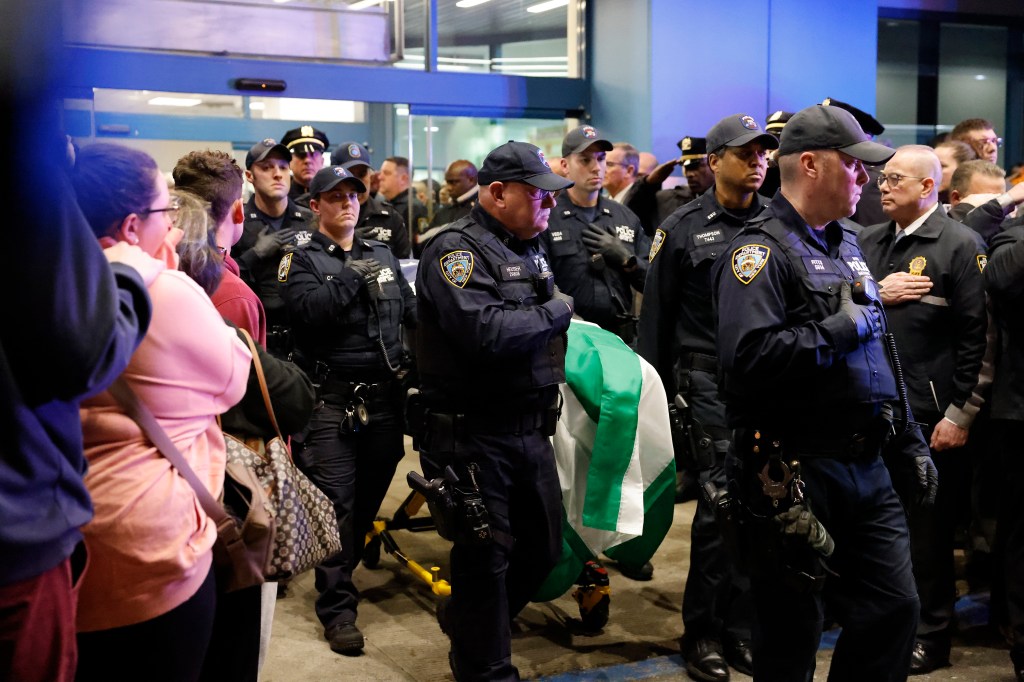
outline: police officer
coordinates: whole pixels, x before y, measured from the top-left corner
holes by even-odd
[[[891,220],[863,229],[857,237],[870,271],[878,278],[887,317],[899,349],[911,407],[918,420],[925,424],[924,433],[932,450],[941,481],[935,507],[923,509],[908,505],[913,565],[921,609],[910,673],[923,674],[948,665],[956,594],[953,550],[958,501],[970,498],[971,452],[966,443],[992,381],[991,367],[982,363],[988,349],[988,315],[982,270],[988,260],[982,236],[945,215],[938,204],[938,188],[942,175],[940,160],[931,147],[908,144],[899,148],[880,173],[881,207]]]
[[[363,182],[338,165],[321,169],[310,184],[311,208],[319,219],[319,228],[307,245],[283,256],[279,269],[285,300],[292,316],[296,341],[296,360],[318,387],[318,403],[306,432],[295,438],[300,443],[296,461],[333,502],[340,527],[342,550],[316,567],[317,612],[332,650],[344,654],[357,654],[363,647],[363,637],[355,623],[359,593],[351,578],[362,552],[365,534],[370,528],[404,451],[401,391],[396,377],[402,366],[403,347],[402,326],[415,327],[415,298],[395,257],[383,243],[365,240],[354,233],[359,211],[358,195],[367,190]]]
[[[408,232],[402,219],[395,208],[382,199],[371,197],[368,190],[360,193],[360,214],[356,229],[357,234],[364,239],[375,240],[385,243],[398,259],[408,259],[411,254],[411,246]],[[368,189],[373,171],[369,152],[364,145],[354,142],[346,142],[339,145],[334,155],[335,165],[340,165],[362,181]]]
[[[291,151],[290,167],[292,179],[288,197],[304,208],[309,208],[309,186],[316,173],[323,168],[325,153],[329,145],[327,134],[309,125],[304,125],[286,132],[281,141]]]
[[[716,182],[701,196],[673,213],[655,233],[638,339],[637,351],[657,369],[669,396],[682,395],[688,406],[689,456],[682,466],[700,471],[702,482],[711,481],[718,491],[726,488],[724,462],[732,432],[726,428],[725,408],[717,394],[717,366],[710,275],[712,265],[747,220],[761,212],[766,203],[756,192],[764,177],[768,150],[778,148],[777,139],[761,130],[752,117],[738,113],[722,119],[707,133],[708,163]],[[749,597],[749,581],[740,575],[725,548],[717,526],[710,497],[700,497],[691,532],[690,571],[686,581],[682,609],[684,625],[683,657],[693,678],[705,680],[729,680],[727,663],[745,674],[752,675],[750,644],[753,607]]]
[[[557,290],[536,236],[547,228],[555,193],[573,184],[552,172],[539,149],[532,144],[510,141],[489,153],[479,171],[479,204],[426,245],[417,275],[419,319],[417,350],[422,392],[428,411],[422,436],[421,461],[427,478],[437,477],[450,464],[463,486],[476,481],[490,520],[491,540],[482,543],[457,535],[451,554],[452,596],[437,616],[452,640],[450,662],[456,680],[518,680],[518,673],[511,661],[510,622],[535,594],[561,554],[561,493],[551,444],[557,413],[558,385],[564,381],[565,336],[573,311],[572,299]]]
[[[780,186],[779,170],[774,153],[770,153],[768,167],[765,175],[765,179],[759,191],[761,195],[770,199],[772,198]],[[782,110],[777,110],[766,117],[765,131],[778,139],[786,123],[794,113]]]
[[[888,434],[900,434],[887,448],[894,464],[904,464],[923,498],[934,500],[938,477],[919,428],[909,423],[911,412],[896,405],[899,390],[880,334],[885,326],[865,262],[853,233],[836,221],[851,214],[867,176],[863,163],[882,164],[894,151],[869,140],[850,113],[840,108],[815,105],[794,114],[783,130],[778,154],[782,187],[767,209],[750,221],[713,268],[721,390],[734,439],[727,462],[743,512],[742,544],[750,570],[757,622],[753,642],[754,678],[768,680],[806,680],[812,677],[826,602],[842,630],[833,655],[830,679],[871,680],[905,679],[909,668],[919,605],[913,580],[906,517],[880,452]]]
[[[289,162],[292,156],[287,147],[268,138],[252,147],[246,157],[246,178],[254,187],[254,193],[245,206],[243,235],[230,251],[239,266],[240,276],[257,294],[264,306],[267,318],[267,350],[276,357],[287,360],[292,348],[290,327],[287,311],[281,297],[278,279],[278,267],[283,253],[309,241],[312,215],[309,211],[296,205],[289,197]]]
[[[713,176],[707,165],[706,140],[701,137],[685,136],[676,143],[682,155],[655,167],[650,173],[635,183],[635,190],[626,198],[625,203],[639,218],[646,234],[653,238],[655,229],[667,219],[675,210],[688,203],[695,197],[707,190],[713,182]],[[663,184],[670,176],[677,165],[682,166],[686,183],[662,190]]]
[[[562,146],[562,165],[567,178],[575,184],[559,197],[550,218],[550,228],[540,236],[559,287],[576,300],[576,312],[584,319],[616,333],[629,345],[635,342],[636,318],[633,314],[633,290],[643,292],[649,256],[649,242],[636,216],[624,206],[601,195],[606,167],[605,156],[613,147],[592,126],[584,125],[571,130],[564,138]]]
[[[881,205],[881,195],[878,184],[879,171],[875,168],[871,167],[866,169],[868,173],[868,181],[864,186],[855,211],[851,218],[855,226],[864,226],[873,225],[886,220],[886,216]],[[851,113],[864,132],[872,137],[880,135],[884,132],[885,128],[875,117],[854,105],[831,98],[824,98],[822,106],[833,106],[841,108]]]

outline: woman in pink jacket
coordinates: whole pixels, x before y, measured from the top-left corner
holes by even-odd
[[[80,586],[77,623],[79,634],[79,679],[198,680],[210,640],[216,601],[211,555],[217,529],[204,513],[192,489],[105,391],[81,404],[84,446],[89,468],[85,481],[95,506],[95,518],[83,529],[89,562]],[[223,321],[202,289],[175,267],[174,247],[181,233],[172,228],[175,206],[154,160],[144,153],[112,144],[96,144],[80,150],[72,177],[80,207],[104,246],[123,241],[138,245],[154,258],[168,261],[168,267],[147,288],[153,304],[153,322],[123,375],[215,497],[221,494],[225,469],[225,443],[215,419],[244,395],[251,357],[247,349]]]

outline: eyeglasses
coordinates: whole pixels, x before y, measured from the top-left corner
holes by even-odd
[[[549,191],[538,188],[529,188],[526,193],[530,200],[535,201],[543,201],[549,198],[553,199],[557,199],[561,192],[561,190]]]
[[[971,140],[972,144],[977,144],[981,145],[992,144],[999,148],[1003,147],[1003,138],[999,137],[984,137],[982,138],[975,138]]]
[[[613,167],[624,167],[628,164],[624,163],[611,161],[606,161],[606,166]]]
[[[144,210],[139,212],[139,216],[148,216],[154,213],[167,212],[172,219],[174,218],[174,214],[180,209],[180,203],[173,199],[165,208],[153,208]]]
[[[897,188],[903,179],[916,179],[921,180],[925,179],[924,177],[908,176],[897,173],[891,173],[887,174],[882,174],[878,177],[877,184],[880,189],[887,182],[891,190]]]

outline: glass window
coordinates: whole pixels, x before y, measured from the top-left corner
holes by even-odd
[[[940,47],[938,101],[938,121],[951,127],[966,118],[983,118],[993,122],[997,136],[1006,135],[1007,55],[1007,29],[1000,27],[955,24],[949,23],[940,26]],[[998,163],[1003,164],[1003,153],[1001,149]]]

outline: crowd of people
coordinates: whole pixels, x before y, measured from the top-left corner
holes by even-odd
[[[38,328],[0,335],[2,377],[15,407],[2,415],[14,434],[13,458],[0,473],[12,514],[1,536],[0,609],[23,604],[0,630],[0,676],[15,679],[126,679],[145,669],[151,679],[256,680],[282,583],[226,592],[211,570],[216,529],[183,479],[108,389],[116,378],[136,392],[214,496],[225,486],[224,436],[273,438],[245,335],[255,340],[279,426],[289,436],[296,463],[329,498],[336,512],[343,550],[316,567],[316,612],[331,650],[353,656],[364,649],[353,571],[411,434],[428,479],[450,476],[480,496],[490,521],[487,537],[451,527],[453,594],[438,606],[438,624],[451,640],[450,664],[456,680],[515,680],[509,624],[535,593],[562,552],[560,490],[551,449],[571,318],[586,320],[612,333],[655,368],[672,405],[678,500],[697,498],[683,603],[682,655],[694,680],[728,681],[730,668],[764,680],[810,679],[823,628],[841,625],[830,679],[901,679],[949,665],[955,627],[955,547],[965,548],[971,590],[992,590],[992,620],[1006,635],[1017,680],[1024,680],[1024,472],[1015,448],[1024,426],[1020,308],[1024,294],[1024,189],[996,164],[1001,141],[987,120],[969,118],[929,144],[890,148],[872,139],[885,129],[870,114],[836,99],[792,113],[734,114],[679,140],[680,155],[664,163],[585,124],[567,131],[556,159],[527,142],[508,141],[476,164],[463,158],[448,164],[442,187],[414,186],[409,160],[395,155],[374,166],[368,146],[352,140],[335,146],[312,124],[251,145],[242,167],[224,151],[196,150],[177,160],[170,188],[152,156],[116,144],[71,145],[53,173],[59,191],[44,244],[16,265],[36,285],[7,303],[10,315]],[[619,567],[635,580],[650,580],[653,564]],[[419,409],[406,410],[410,387],[418,390]],[[414,284],[401,265],[420,259]],[[665,187],[678,166],[686,182]]]

